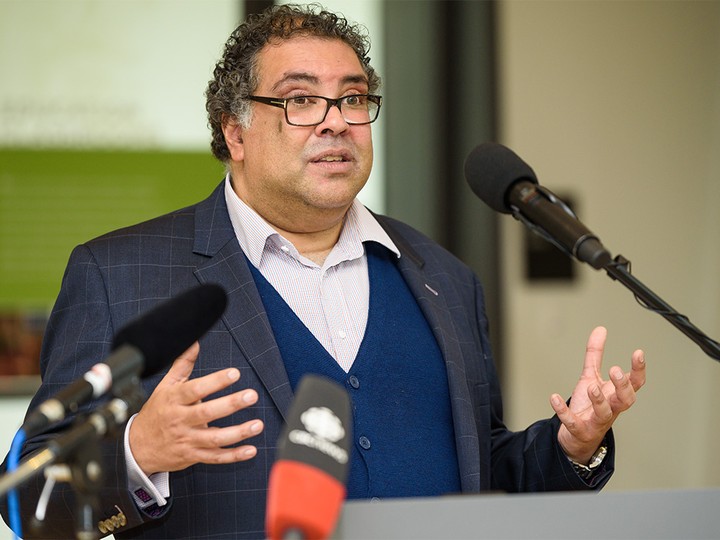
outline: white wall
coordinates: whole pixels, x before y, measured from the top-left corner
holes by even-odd
[[[3,83],[0,87],[0,144],[33,146],[38,144],[57,147],[125,147],[190,149],[207,148],[209,140],[203,94],[225,39],[239,19],[237,3],[232,0],[148,0],[129,2],[114,0],[78,0],[58,2],[51,0],[4,0],[0,5],[0,65],[3,69]]]
[[[720,241],[720,12],[720,2],[676,1],[580,1],[505,1],[500,4],[501,104],[502,139],[533,167],[541,182],[555,191],[574,194],[580,216],[612,252],[630,258],[636,276],[713,338],[720,339]],[[571,285],[534,285],[522,279],[521,225],[507,217],[502,226],[506,340],[504,344],[509,374],[506,399],[511,427],[519,428],[543,414],[553,414],[547,399],[555,390],[567,397],[580,371],[586,336],[595,325],[603,324],[610,329],[605,368],[615,363],[627,366],[633,349],[646,349],[649,380],[633,410],[619,420],[616,431],[618,449],[617,472],[607,489],[683,488],[720,485],[720,435],[716,429],[720,419],[720,365],[658,315],[642,309],[623,286],[587,266],[579,268],[579,280]]]

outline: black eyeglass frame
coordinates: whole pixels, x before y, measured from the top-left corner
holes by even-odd
[[[371,94],[354,94],[336,98],[329,98],[324,96],[310,95],[295,96],[290,98],[279,98],[263,96],[248,95],[243,98],[245,99],[284,109],[285,119],[289,125],[299,127],[307,127],[316,126],[324,122],[331,107],[337,106],[343,116],[343,118],[348,125],[366,125],[372,123],[378,118],[380,109],[382,104],[382,96]],[[326,100],[327,105],[326,110],[322,118],[319,122],[311,124],[301,124],[293,123],[288,119],[287,103],[298,98],[314,98]],[[377,107],[374,118],[366,122],[354,122],[348,121],[342,111],[341,105],[343,101],[354,97],[365,97],[370,101],[376,104]]]

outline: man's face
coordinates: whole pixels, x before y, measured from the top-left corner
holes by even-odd
[[[254,102],[251,125],[240,132],[241,143],[234,146],[230,142],[234,187],[240,197],[273,225],[292,232],[312,232],[312,228],[343,215],[367,180],[371,169],[373,156],[370,125],[347,125],[337,107],[332,107],[321,124],[309,127],[292,126],[286,123],[283,109]],[[366,75],[352,48],[340,40],[311,37],[298,37],[268,45],[259,53],[258,64],[259,83],[254,95],[284,98],[305,95],[315,95],[336,98],[352,94],[364,94],[368,92]]]

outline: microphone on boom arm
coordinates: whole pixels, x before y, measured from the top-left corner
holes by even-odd
[[[626,286],[642,306],[662,316],[693,341],[709,356],[720,362],[720,342],[711,338],[631,274],[629,260],[620,255],[613,258],[594,233],[589,230],[562,201],[549,190],[540,186],[532,168],[511,150],[500,144],[488,142],[478,145],[468,156],[465,163],[465,174],[467,182],[478,197],[496,211],[510,214],[570,256],[587,263],[596,269],[604,269],[610,277]]]
[[[604,268],[612,259],[611,255],[603,246],[598,237],[587,228],[568,207],[549,190],[540,186],[532,168],[510,149],[497,143],[483,143],[475,148],[469,155],[465,163],[465,176],[474,193],[493,209],[502,213],[509,213],[554,244],[567,254],[589,264],[596,269]]]

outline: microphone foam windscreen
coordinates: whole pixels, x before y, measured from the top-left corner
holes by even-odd
[[[350,464],[351,438],[352,434],[350,398],[344,388],[325,378],[314,375],[306,375],[300,382],[285,425],[278,440],[277,459],[271,470],[268,487],[266,522],[268,537],[274,540],[284,538],[289,531],[299,531],[304,538],[327,538],[334,529],[346,492],[345,485]]]
[[[277,459],[298,461],[315,467],[329,474],[342,483],[346,481],[349,461],[351,428],[351,416],[349,396],[344,388],[326,378],[315,375],[306,375],[299,383],[292,406],[288,414],[287,422],[278,440]]]
[[[525,180],[537,184],[537,178],[532,168],[510,149],[498,143],[487,142],[479,145],[468,155],[465,164],[465,176],[468,183],[477,196],[496,211],[503,213],[510,213],[510,209],[507,199],[511,186],[518,181]]]
[[[144,357],[144,367],[141,377],[145,378],[160,371],[186,350],[209,330],[221,316],[227,306],[227,294],[218,284],[203,284],[190,289],[160,304],[132,321],[118,331],[113,342],[113,349],[129,344],[140,350]]]

